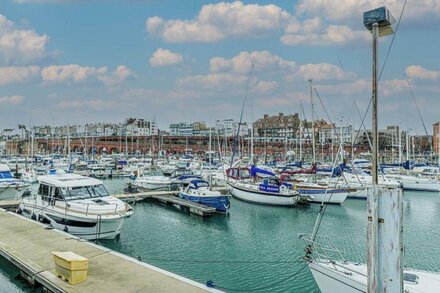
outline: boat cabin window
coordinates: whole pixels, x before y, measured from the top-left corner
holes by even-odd
[[[44,184],[40,184],[38,192],[38,194],[45,197],[49,196],[49,186]]]
[[[404,281],[407,282],[417,284],[418,282],[419,277],[415,274],[409,273],[404,273]]]
[[[281,185],[280,180],[276,178],[271,179],[269,180],[269,184],[278,186]]]
[[[62,193],[59,187],[56,187],[54,193],[54,198],[56,199],[60,199],[62,200],[63,198]]]
[[[102,183],[98,185],[90,186],[85,186],[71,187],[64,189],[63,190],[64,199],[69,200],[85,199],[94,198],[108,196],[109,196],[109,194]]]

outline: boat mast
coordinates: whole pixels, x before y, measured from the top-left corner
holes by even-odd
[[[314,164],[316,163],[316,159],[315,140],[315,133],[314,120],[315,122],[314,115],[314,105],[313,98],[312,83],[312,79],[309,79],[308,82],[309,82],[310,90],[311,105],[312,115],[312,147],[313,159],[312,163]]]
[[[399,135],[399,158],[398,163],[399,161],[399,166],[401,166],[402,162],[402,135],[399,127],[399,133],[398,131]]]

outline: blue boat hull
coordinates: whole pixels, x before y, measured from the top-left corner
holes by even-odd
[[[180,193],[179,196],[180,198],[208,206],[213,207],[218,211],[221,212],[225,212],[229,209],[230,205],[229,197],[227,196],[204,197],[192,196],[184,193]]]

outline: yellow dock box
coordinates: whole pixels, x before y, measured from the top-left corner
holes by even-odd
[[[88,259],[69,251],[63,252],[53,251],[52,254],[54,255],[55,267],[55,272],[58,277],[66,281],[72,285],[85,281],[87,279],[88,263]]]

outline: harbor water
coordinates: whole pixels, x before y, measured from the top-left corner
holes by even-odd
[[[108,241],[101,241],[100,244],[153,265],[203,283],[209,280],[231,292],[235,289],[242,291],[275,292],[320,292],[308,268],[304,268],[304,244],[298,237],[298,233],[311,233],[319,208],[318,204],[292,208],[274,207],[251,204],[232,199],[229,215],[217,215],[207,218],[203,218],[182,212],[175,207],[163,205],[150,201],[135,204],[133,216],[127,220],[119,239]],[[405,266],[423,270],[440,271],[440,238],[440,194],[425,192],[404,192],[404,224]],[[348,199],[340,206],[332,205],[327,208],[319,233],[331,237],[347,259],[359,262],[366,262],[366,201]],[[19,272],[4,260],[0,258],[0,292],[31,292],[16,276]],[[111,193],[120,193],[128,179],[105,180],[107,187]]]

